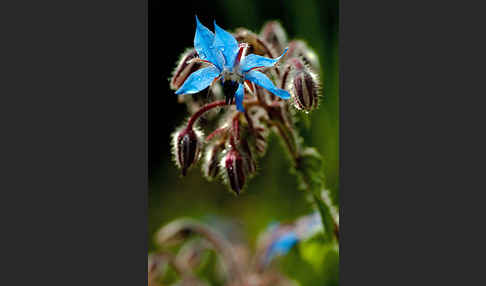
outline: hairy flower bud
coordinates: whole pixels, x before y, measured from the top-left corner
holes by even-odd
[[[302,71],[297,73],[292,80],[292,94],[293,100],[295,105],[298,109],[306,111],[310,111],[314,109],[318,106],[318,100],[319,96],[317,83],[314,78],[310,73],[306,71]]]
[[[173,153],[177,166],[182,169],[182,175],[185,176],[189,168],[199,160],[203,136],[202,132],[198,130],[191,127],[184,127],[175,132],[174,132],[172,141]]]
[[[202,170],[205,177],[210,181],[217,177],[219,168],[219,164],[220,156],[223,152],[225,147],[225,141],[221,141],[217,142],[210,145],[206,148],[204,161],[203,163]]]
[[[251,150],[247,140],[243,140],[242,142],[241,140],[241,149],[243,154],[244,164],[245,169],[250,176],[256,172],[256,162],[253,157],[252,150]]]
[[[264,155],[267,147],[268,136],[269,134],[269,130],[263,122],[268,121],[268,116],[266,110],[260,107],[253,107],[248,110],[248,116],[247,121],[251,121],[253,127],[249,131],[248,136],[249,142],[255,152],[256,155],[260,157]]]
[[[283,52],[287,44],[287,36],[285,31],[279,22],[275,21],[271,21],[266,23],[262,30],[260,34],[264,41],[268,42],[275,51],[280,54]]]
[[[174,90],[179,89],[190,74],[195,71],[202,67],[202,63],[195,61],[189,61],[197,57],[197,53],[195,49],[189,49],[181,55],[179,62],[177,66],[172,75],[170,82],[170,88]]]
[[[302,58],[306,64],[307,64],[311,67],[313,71],[317,72],[319,69],[319,62],[317,54],[311,49],[308,47],[306,43],[300,40],[295,40],[290,42],[288,46],[289,48],[287,53],[284,57],[288,59],[293,58]]]
[[[290,89],[292,97],[294,105],[299,109],[306,111],[310,111],[314,109],[318,106],[319,90],[318,80],[316,76],[310,71],[300,59],[294,58],[290,60],[293,70],[290,77],[291,77],[289,91]]]
[[[242,155],[235,148],[231,148],[225,155],[221,161],[222,169],[224,169],[225,177],[230,185],[231,189],[237,194],[239,194],[243,188],[246,181],[247,176],[248,172],[246,166],[245,161]]]
[[[255,127],[255,149],[257,153],[257,155],[261,157],[265,154],[267,147],[268,130],[266,128],[258,126],[259,127]]]
[[[281,75],[280,85],[282,89],[286,89],[287,88],[287,84],[290,79],[291,74],[293,70],[292,64],[288,64],[284,67],[283,72]],[[291,60],[292,62],[292,59]]]
[[[248,30],[243,28],[238,28],[235,35],[236,40],[240,43],[246,43],[250,45],[246,51],[246,54],[253,54],[262,55],[260,56],[269,55],[270,57],[271,52],[264,42],[259,38],[259,36],[252,32]],[[274,57],[273,53],[272,55],[271,54],[272,58]]]

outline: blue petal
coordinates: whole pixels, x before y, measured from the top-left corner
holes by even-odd
[[[209,86],[212,82],[220,73],[217,68],[211,66],[211,67],[202,68],[194,72],[187,78],[183,84],[174,94],[191,94],[196,93],[204,89]]]
[[[251,54],[245,57],[242,61],[240,68],[242,72],[246,72],[253,68],[260,67],[270,67],[274,65],[285,55],[288,49],[287,47],[282,54],[278,57],[274,59],[272,59],[265,57],[253,54]]]
[[[290,232],[285,234],[278,238],[278,240],[274,242],[272,246],[272,250],[280,254],[284,254],[287,253],[298,240],[298,239],[294,232]]]
[[[290,98],[290,93],[285,90],[276,87],[268,77],[264,74],[258,71],[254,70],[251,71],[245,74],[245,80],[249,80],[258,85],[264,88],[283,99],[287,99]]]
[[[235,93],[237,110],[242,112],[246,111],[245,110],[243,106],[244,92],[244,88],[243,84],[239,84],[238,88]]]
[[[214,38],[215,38],[214,34],[206,27],[202,24],[200,22],[196,15],[196,21],[197,23],[195,36],[194,41],[194,47],[198,54],[201,59],[206,60],[212,63],[220,69],[222,69],[222,64],[223,60],[221,55],[218,55],[219,51],[213,47]]]
[[[275,240],[270,246],[266,256],[265,263],[269,263],[271,259],[278,255],[283,255],[289,252],[292,247],[298,242],[298,238],[294,232],[289,232],[282,235]]]
[[[223,29],[216,24],[216,21],[214,21],[215,32],[215,36],[213,46],[222,52],[225,59],[225,67],[233,67],[234,62],[238,52],[238,43],[234,37],[228,32]]]

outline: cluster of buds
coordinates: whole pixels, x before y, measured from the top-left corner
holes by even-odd
[[[209,62],[193,48],[187,49],[180,58],[170,80],[170,88],[177,91],[178,101],[186,104],[191,115],[188,121],[174,133],[172,143],[175,162],[185,176],[188,170],[200,160],[203,174],[209,181],[220,177],[234,193],[239,194],[257,170],[257,159],[265,154],[269,133],[274,132],[283,139],[290,154],[297,154],[299,147],[293,119],[296,113],[294,110],[308,112],[313,110],[319,105],[320,89],[318,76],[319,66],[317,55],[301,40],[288,41],[285,30],[277,21],[267,22],[259,35],[243,28],[236,29],[232,35],[239,45],[237,57],[233,70],[239,69],[239,60],[250,54],[254,57],[267,57],[269,61],[274,58],[278,64],[252,68],[248,71],[257,69],[275,83],[276,89],[267,88],[272,85],[255,79],[238,77],[238,73],[229,73],[225,67],[220,74],[208,87],[200,91],[183,87],[186,80],[193,74],[208,68]],[[243,94],[242,104],[236,110],[234,106],[234,94]],[[288,100],[278,94],[278,90],[290,93],[292,99]],[[194,90],[193,94],[187,94],[185,90]],[[224,80],[225,76],[231,80]]]

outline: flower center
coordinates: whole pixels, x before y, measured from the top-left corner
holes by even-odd
[[[225,100],[226,104],[231,104],[233,101],[235,94],[236,90],[237,90],[239,85],[237,81],[226,79],[223,83],[223,92],[225,96]]]
[[[232,81],[240,83],[243,83],[244,81],[244,76],[240,73],[232,71],[229,70],[225,68],[222,72],[221,74],[225,82],[226,81]]]

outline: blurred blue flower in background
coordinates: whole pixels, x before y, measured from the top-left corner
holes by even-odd
[[[283,99],[290,99],[290,94],[285,90],[276,87],[268,77],[257,69],[274,66],[287,51],[287,48],[280,57],[273,59],[253,54],[245,55],[248,45],[244,44],[239,45],[236,39],[228,32],[221,28],[214,22],[215,31],[214,35],[209,29],[202,25],[196,15],[197,26],[194,41],[194,46],[199,56],[197,60],[211,65],[194,72],[186,79],[184,83],[175,93],[178,94],[191,94],[196,93],[206,88],[222,77],[223,86],[224,90],[232,94],[225,94],[226,97],[230,96],[230,103],[232,100],[232,96],[236,96],[236,106],[239,111],[244,111],[243,103],[244,95],[244,82],[249,81],[264,88]]]
[[[320,215],[316,212],[314,213],[300,218],[291,224],[283,224],[275,223],[271,224],[263,235],[262,241],[266,246],[265,254],[263,258],[264,260],[263,264],[267,265],[277,256],[287,254],[295,244],[310,237],[311,237],[319,232],[323,231]]]
[[[265,259],[266,261],[265,265],[266,264],[270,262],[275,256],[279,255],[283,255],[289,252],[292,247],[298,242],[298,238],[295,232],[291,231],[286,233],[285,233],[277,238],[270,246]]]

